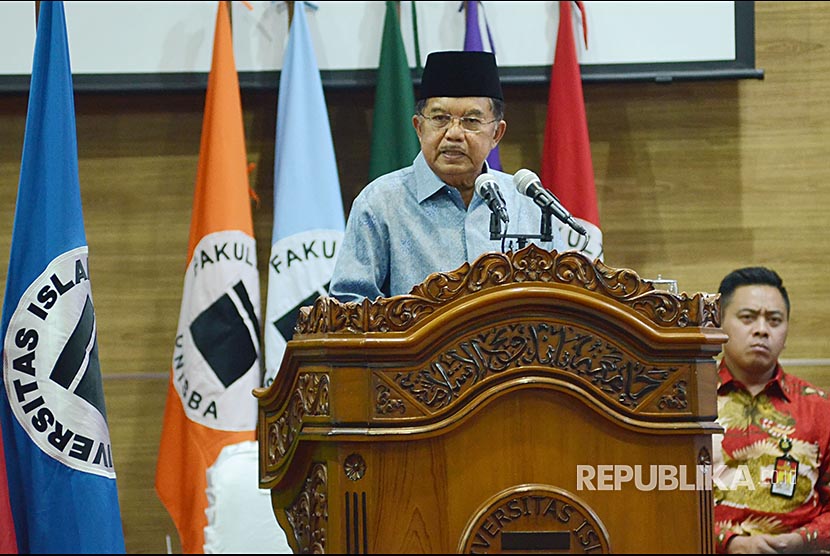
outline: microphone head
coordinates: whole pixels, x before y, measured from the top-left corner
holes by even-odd
[[[498,185],[496,179],[492,174],[487,173],[483,173],[477,177],[475,181],[475,190],[481,197],[486,198],[484,187],[486,183],[491,182],[495,185],[496,189],[498,189]]]
[[[527,195],[527,190],[531,183],[540,181],[539,180],[538,176],[533,172],[527,169],[520,169],[514,174],[513,179],[516,188],[522,195]]]

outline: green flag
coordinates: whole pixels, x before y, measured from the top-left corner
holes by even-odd
[[[370,155],[369,176],[370,181],[386,173],[410,165],[420,149],[416,134],[411,123],[415,102],[412,77],[402,39],[396,6],[397,2],[387,1],[377,80]]]

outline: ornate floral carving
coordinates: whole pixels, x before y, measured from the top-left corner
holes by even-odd
[[[291,526],[300,553],[307,553],[322,554],[326,552],[326,540],[328,513],[327,502],[327,472],[325,464],[316,462],[312,466],[301,490],[291,505],[285,509],[287,518]]]
[[[351,454],[345,459],[343,468],[346,476],[352,481],[358,481],[365,475],[366,469],[366,464],[364,459],[360,454],[354,453]]]
[[[298,376],[295,389],[289,401],[287,409],[274,421],[269,424],[267,437],[268,441],[267,451],[269,466],[277,466],[286,455],[296,438],[304,416],[327,416],[329,412],[329,398],[330,376],[325,373],[303,373]]]
[[[395,373],[394,382],[400,389],[407,392],[418,402],[433,412],[447,406],[475,384],[506,371],[523,367],[546,367],[568,371],[586,379],[600,391],[621,404],[634,409],[647,395],[658,388],[679,370],[675,367],[658,367],[628,357],[621,349],[599,337],[570,325],[548,322],[513,323],[484,330],[471,338],[455,343],[431,360],[426,368]]]
[[[505,284],[534,282],[567,284],[600,294],[627,305],[659,326],[687,327],[692,326],[719,327],[720,323],[718,297],[698,293],[690,297],[685,293],[677,295],[655,289],[650,281],[642,279],[632,270],[611,268],[598,260],[592,262],[583,254],[573,251],[559,253],[545,251],[532,244],[516,252],[484,254],[471,264],[466,263],[455,271],[434,273],[412,289],[410,294],[361,302],[342,303],[331,297],[320,297],[312,307],[303,308],[298,316],[295,335],[326,333],[353,333],[405,331],[446,304],[467,295]]]

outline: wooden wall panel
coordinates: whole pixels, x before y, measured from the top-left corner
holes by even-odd
[[[830,135],[830,53],[825,44],[830,32],[830,4],[817,2],[757,2],[756,7],[757,66],[766,72],[763,80],[657,83],[587,83],[584,89],[605,244],[605,263],[633,269],[643,277],[677,278],[682,291],[715,291],[722,275],[739,266],[763,264],[780,270],[794,304],[786,358],[809,363],[791,370],[829,387],[830,286],[825,271],[830,248],[827,209],[830,205]],[[80,174],[94,298],[98,317],[100,351],[128,552],[155,553],[166,551],[165,536],[170,534],[174,551],[181,550],[173,525],[154,493],[153,482],[166,385],[180,303],[205,91],[162,94],[80,94],[76,96]],[[242,93],[253,188],[260,200],[254,211],[264,304],[273,212],[273,174],[276,90]],[[344,198],[345,210],[366,182],[374,90],[326,90]],[[502,162],[509,172],[524,167],[538,171],[546,111],[547,86],[505,86],[509,127],[501,148]],[[25,95],[0,95],[0,286],[5,283],[27,102]]]

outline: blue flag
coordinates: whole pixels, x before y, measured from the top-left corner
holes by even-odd
[[[335,154],[321,79],[308,28],[304,2],[298,2],[295,9],[280,79],[277,112],[274,182],[274,218],[271,253],[269,260],[267,305],[265,323],[265,386],[272,382],[280,366],[286,342],[291,339],[299,308],[313,303],[318,296],[326,293],[333,269],[336,252],[345,228],[345,221]]]
[[[22,160],[2,318],[3,388],[0,392],[0,410],[11,506],[19,553],[125,553],[125,549],[99,362],[79,180],[73,91],[63,2],[42,2],[40,6]]]

